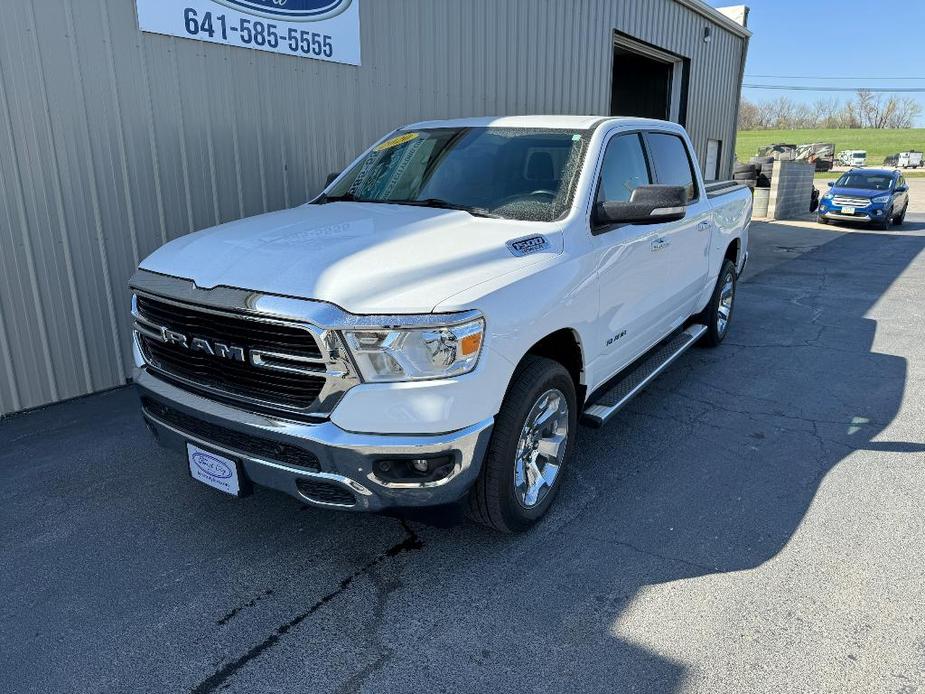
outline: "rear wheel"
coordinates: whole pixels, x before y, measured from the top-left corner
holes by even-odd
[[[561,484],[563,470],[573,451],[577,425],[577,401],[575,385],[569,372],[555,360],[529,355],[516,371],[497,418],[481,472],[469,495],[469,516],[477,522],[502,532],[512,533],[526,531],[547,512]]]
[[[728,333],[729,327],[732,319],[737,285],[737,275],[735,265],[728,259],[723,263],[714,292],[708,305],[697,319],[708,327],[702,338],[700,344],[709,347],[716,347],[722,342]]]

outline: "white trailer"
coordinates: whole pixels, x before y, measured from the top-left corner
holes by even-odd
[[[863,150],[844,150],[837,155],[837,159],[842,165],[852,167],[861,167],[865,166],[867,157],[867,152]]]
[[[899,152],[896,166],[900,168],[907,168],[916,169],[923,166],[923,153],[917,151]]]

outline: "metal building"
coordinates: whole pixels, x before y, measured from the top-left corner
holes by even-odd
[[[749,31],[699,0],[351,0],[358,10],[361,65],[338,64],[140,31],[137,0],[25,0],[3,3],[4,21],[0,23],[0,415],[124,384],[131,368],[127,281],[140,259],[168,240],[214,224],[303,203],[320,189],[327,173],[340,169],[370,142],[403,123],[432,118],[498,114],[555,113],[643,115],[672,118],[687,125],[709,178],[728,176],[732,162],[736,119]],[[234,0],[196,0],[222,8]]]

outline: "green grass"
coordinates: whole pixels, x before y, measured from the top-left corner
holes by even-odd
[[[868,154],[868,165],[882,164],[885,157],[899,152],[912,150],[925,151],[925,128],[917,129],[894,129],[890,130],[868,129],[769,130],[751,131],[739,131],[736,146],[736,153],[739,161],[746,161],[756,154],[758,147],[776,143],[806,144],[816,142],[834,143],[836,152],[851,149],[865,150]]]

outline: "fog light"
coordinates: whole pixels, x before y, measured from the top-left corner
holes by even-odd
[[[451,455],[442,455],[431,458],[413,458],[379,460],[374,463],[374,474],[383,481],[397,483],[408,482],[417,484],[438,481],[448,477],[454,470],[455,458]]]

